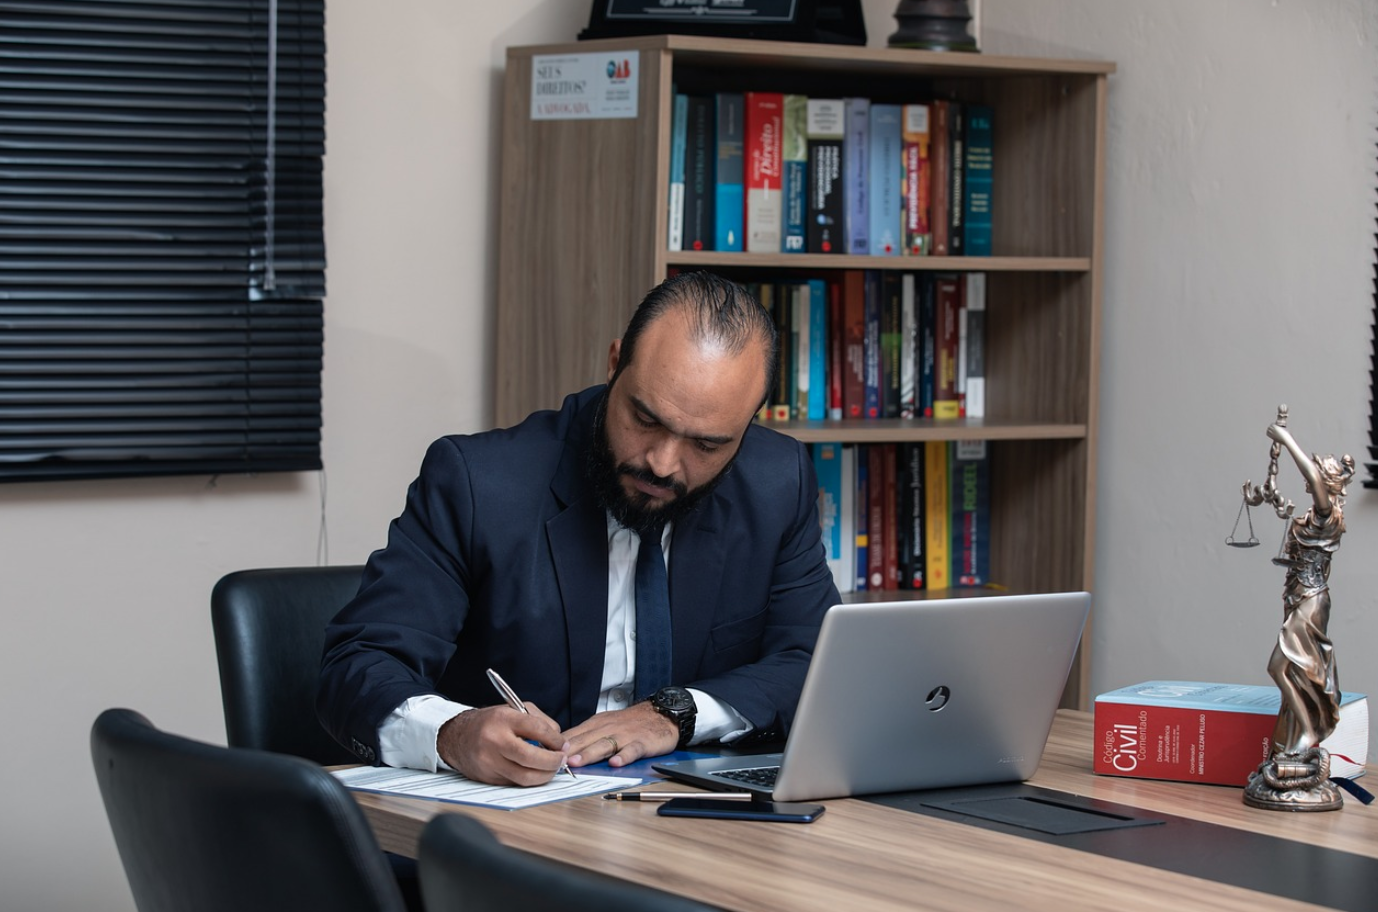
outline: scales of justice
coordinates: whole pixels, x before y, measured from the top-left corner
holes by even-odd
[[[1321,743],[1334,731],[1339,717],[1340,694],[1333,645],[1327,634],[1331,603],[1328,583],[1331,561],[1344,531],[1343,509],[1346,487],[1355,470],[1354,460],[1347,454],[1339,458],[1305,454],[1287,429],[1287,405],[1279,405],[1276,421],[1266,429],[1272,443],[1266,480],[1260,485],[1244,482],[1242,505],[1226,544],[1244,548],[1258,546],[1249,509],[1267,503],[1284,523],[1283,540],[1273,563],[1285,568],[1282,627],[1266,668],[1283,696],[1269,756],[1250,777],[1242,799],[1247,806],[1269,810],[1324,811],[1339,809],[1343,803],[1342,791],[1330,778],[1330,756]],[[1304,478],[1312,503],[1300,517],[1295,516],[1295,505],[1284,497],[1276,486],[1280,457],[1285,448]],[[1242,541],[1235,538],[1242,518],[1248,521],[1249,537]]]

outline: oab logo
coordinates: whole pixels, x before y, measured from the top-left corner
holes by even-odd
[[[931,690],[924,701],[928,711],[937,712],[946,706],[950,698],[951,694],[950,688],[944,685],[940,685]]]
[[[624,59],[619,61],[615,60],[608,60],[606,69],[607,77],[613,81],[619,81],[628,79],[631,75],[631,65],[629,60]]]

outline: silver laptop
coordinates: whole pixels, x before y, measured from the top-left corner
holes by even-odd
[[[671,778],[715,790],[747,791],[775,801],[803,801],[879,793],[1025,780],[1037,769],[1089,611],[1090,594],[1074,592],[840,604],[827,611],[784,753],[654,763],[653,768]]]

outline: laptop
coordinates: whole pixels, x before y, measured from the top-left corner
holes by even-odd
[[[783,753],[658,762],[652,768],[670,778],[713,790],[746,791],[767,800],[798,801],[1025,780],[1039,764],[1090,608],[1089,592],[843,603],[827,611]]]

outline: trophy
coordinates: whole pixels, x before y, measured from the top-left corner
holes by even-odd
[[[1339,809],[1344,801],[1339,787],[1329,778],[1330,758],[1322,743],[1335,729],[1339,715],[1340,694],[1333,645],[1327,634],[1331,603],[1328,582],[1331,560],[1344,531],[1343,510],[1346,487],[1356,468],[1352,457],[1306,455],[1287,429],[1287,406],[1280,404],[1275,422],[1266,431],[1272,442],[1266,479],[1262,485],[1243,484],[1243,502],[1227,544],[1241,548],[1257,545],[1250,517],[1248,540],[1236,540],[1240,516],[1248,516],[1248,507],[1269,504],[1285,525],[1282,543],[1273,563],[1285,568],[1282,625],[1267,667],[1283,699],[1271,741],[1271,754],[1251,776],[1243,794],[1244,804],[1260,809],[1294,811],[1325,811]],[[1291,501],[1285,499],[1276,487],[1280,457],[1284,448],[1298,466],[1313,502],[1299,518]]]

